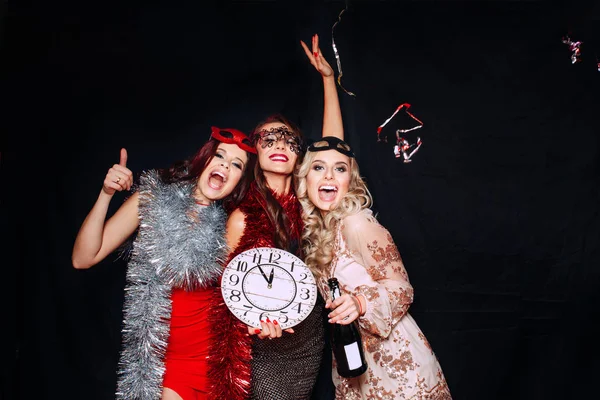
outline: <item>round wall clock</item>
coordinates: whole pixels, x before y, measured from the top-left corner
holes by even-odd
[[[229,262],[222,276],[221,287],[223,297],[226,304],[235,316],[248,325],[255,327],[260,327],[260,320],[268,317],[271,321],[277,320],[282,329],[290,328],[298,324],[308,316],[314,307],[317,299],[317,289],[315,280],[310,270],[303,261],[296,256],[288,252],[277,248],[263,247],[246,250],[239,254]]]

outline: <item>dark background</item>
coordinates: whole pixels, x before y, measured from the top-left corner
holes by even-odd
[[[382,223],[391,231],[406,265],[416,296],[411,312],[434,348],[456,400],[595,398],[595,379],[599,376],[597,310],[600,305],[599,101],[600,11],[597,2],[477,1],[350,1],[334,33],[341,60],[344,87],[358,96],[340,93],[348,141],[355,147]],[[88,271],[75,271],[69,261],[76,232],[97,197],[108,168],[119,160],[120,146],[129,149],[129,166],[135,173],[188,157],[208,138],[210,125],[251,130],[267,113],[282,112],[298,123],[309,138],[319,137],[322,114],[321,78],[308,62],[298,42],[319,33],[324,54],[338,73],[331,43],[331,28],[346,5],[343,1],[297,1],[145,2],[53,1],[3,2],[2,41],[2,106],[1,155],[2,297],[5,303],[1,399],[112,399],[115,388],[125,268],[124,261],[111,257]],[[425,126],[405,136],[413,141],[420,135],[424,143],[409,165],[393,157],[394,129],[415,124],[402,112],[385,127],[390,143],[376,143],[376,129],[404,101]],[[571,64],[569,48],[560,41],[565,34],[583,41],[581,63]],[[111,214],[125,198],[118,194],[112,202]]]

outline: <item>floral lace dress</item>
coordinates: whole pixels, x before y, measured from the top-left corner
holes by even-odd
[[[413,291],[399,253],[389,232],[374,217],[371,210],[365,209],[358,213],[345,217],[338,226],[333,259],[327,274],[319,279],[319,286],[325,298],[330,298],[326,279],[332,275],[338,279],[342,292],[363,295],[367,301],[366,313],[358,321],[369,369],[359,377],[347,379],[339,376],[334,363],[333,376],[337,399],[404,399],[451,400],[451,395],[440,365],[430,345],[412,317],[407,313],[413,298]]]

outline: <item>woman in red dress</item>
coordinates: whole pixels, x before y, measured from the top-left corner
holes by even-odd
[[[117,191],[130,190],[134,185],[132,172],[126,167],[127,152],[122,148],[120,162],[109,169],[98,199],[83,223],[75,241],[72,257],[73,266],[78,269],[91,268],[135,235],[129,254],[124,313],[123,342],[117,388],[117,399],[131,399],[194,400],[207,398],[208,304],[222,271],[222,265],[228,253],[225,238],[226,211],[235,208],[244,196],[251,181],[256,151],[245,134],[234,129],[221,129],[213,127],[211,137],[192,158],[165,170],[150,170],[143,173],[134,193],[125,201],[110,219],[106,220],[109,203]]]

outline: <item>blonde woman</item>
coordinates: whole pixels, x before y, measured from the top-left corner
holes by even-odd
[[[330,323],[349,324],[357,321],[362,337],[368,368],[361,376],[349,379],[338,376],[334,361],[333,376],[337,399],[423,399],[450,400],[451,395],[441,368],[435,355],[424,335],[408,312],[413,299],[413,291],[399,253],[390,233],[377,221],[370,209],[372,198],[361,176],[352,150],[347,143],[335,137],[326,137],[310,145],[297,173],[297,194],[303,209],[304,230],[303,235],[305,260],[317,279],[317,283],[324,298],[329,299],[328,277],[337,277],[343,294],[333,302],[327,301],[326,308],[330,309],[328,316]]]

